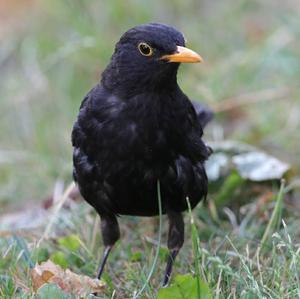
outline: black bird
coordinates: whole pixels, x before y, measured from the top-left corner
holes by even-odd
[[[119,215],[153,216],[158,214],[158,206],[156,186],[158,179],[161,185],[162,205],[163,213],[167,214],[169,221],[168,246],[170,251],[163,283],[168,284],[174,260],[184,242],[184,224],[181,212],[187,210],[187,196],[193,209],[207,193],[207,180],[204,164],[210,153],[210,149],[205,145],[201,138],[203,134],[202,127],[212,118],[212,112],[198,104],[194,106],[177,84],[177,71],[181,62],[201,62],[202,58],[195,52],[185,47],[185,41],[183,35],[175,29],[163,24],[151,23],[134,27],[126,32],[117,43],[109,64],[102,74],[102,79],[87,95],[82,102],[77,120],[74,125],[72,134],[74,173],[74,177],[85,200],[96,209],[101,218],[101,229],[105,248],[98,274],[99,279],[111,249],[120,236],[117,219]]]

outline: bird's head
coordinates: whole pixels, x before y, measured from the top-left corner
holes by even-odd
[[[185,47],[185,40],[183,35],[178,31],[172,27],[163,24],[153,23],[137,26],[125,32],[116,45],[115,50],[110,63],[104,72],[102,78],[102,83],[108,88],[122,95],[131,95],[141,93],[159,88],[159,90],[170,88],[177,86],[176,79],[177,70],[180,63],[192,63],[201,62],[202,58],[195,52]]]

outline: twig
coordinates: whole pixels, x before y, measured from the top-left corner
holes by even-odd
[[[53,225],[56,218],[58,212],[59,212],[63,205],[69,197],[75,186],[75,184],[76,183],[72,182],[63,194],[61,198],[54,209],[52,216],[44,232],[44,233],[40,239],[37,243],[37,247],[39,247],[40,243],[45,239],[48,238],[50,231]]]
[[[258,91],[251,93],[235,96],[224,100],[220,103],[218,103],[212,106],[213,110],[217,113],[223,112],[235,109],[242,106],[254,104],[258,102],[276,100],[285,97],[290,94],[291,90],[290,88],[285,87],[281,87],[279,88],[266,89],[264,90]]]

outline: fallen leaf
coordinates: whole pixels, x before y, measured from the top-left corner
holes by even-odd
[[[58,265],[54,264],[51,260],[47,260],[49,261],[44,262],[39,265],[37,264],[31,272],[32,283],[34,291],[36,292],[43,286],[48,283],[54,284],[61,288],[64,292],[75,294],[79,296],[86,296],[91,293],[96,293],[103,292],[105,288],[105,283],[102,281],[97,279],[93,279],[85,275],[79,275],[73,272],[68,269],[64,270]]]
[[[281,179],[291,168],[290,164],[285,163],[274,157],[250,145],[243,143],[232,141],[226,141],[222,142],[210,142],[209,146],[213,149],[213,153],[205,164],[206,171],[210,182],[217,181],[223,177],[227,176],[232,170],[236,170],[244,180],[245,179],[256,182]]]
[[[277,179],[281,179],[283,176],[290,168],[288,164],[281,161],[272,156],[260,151],[256,151],[247,153],[243,154],[240,154],[233,157],[233,162],[237,168],[241,176],[245,179],[249,179],[253,181],[263,181]]]
[[[206,170],[209,181],[217,181],[223,174],[228,172],[230,166],[230,159],[225,153],[219,152],[216,153],[212,154],[210,158],[208,160],[205,165]]]

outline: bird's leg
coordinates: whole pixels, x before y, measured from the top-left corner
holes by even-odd
[[[116,241],[119,239],[120,235],[119,226],[117,221],[116,216],[112,215],[106,216],[108,215],[101,215],[101,228],[103,241],[105,248],[99,268],[97,276],[98,279],[100,279],[104,269],[107,259],[112,248]]]
[[[169,253],[166,268],[164,277],[163,282],[163,287],[166,287],[168,285],[170,278],[174,261],[179,251],[183,244],[184,240],[184,225],[183,218],[180,212],[168,211],[167,213],[169,220],[168,244]]]
[[[100,279],[103,272],[104,268],[105,265],[110,252],[112,248],[112,246],[108,246],[110,245],[106,246],[103,253],[101,262],[98,270],[97,277],[99,279]]]

